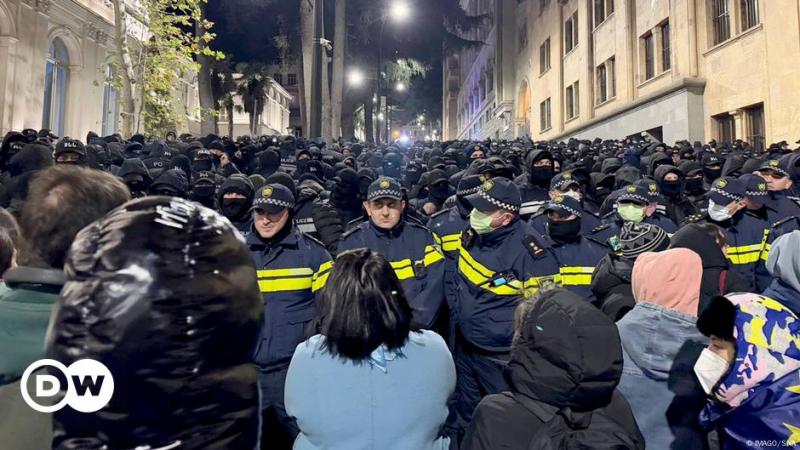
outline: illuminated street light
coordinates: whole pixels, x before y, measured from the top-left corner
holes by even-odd
[[[411,11],[409,5],[405,1],[399,0],[394,2],[390,8],[389,13],[390,17],[394,20],[398,22],[403,22],[407,20],[411,15]]]
[[[405,91],[406,87],[406,85],[402,82],[397,82],[396,86],[395,87],[396,91],[401,92]]]
[[[381,111],[381,113],[378,113],[377,117],[379,121],[383,121],[384,119],[384,115]]]
[[[348,82],[353,86],[359,86],[363,84],[365,78],[363,73],[358,69],[352,69],[348,75]]]

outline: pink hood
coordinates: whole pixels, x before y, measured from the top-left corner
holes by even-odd
[[[697,316],[703,270],[701,257],[691,249],[677,248],[661,252],[650,252],[640,255],[635,263],[632,274],[632,288],[634,297],[637,303],[645,302],[661,306],[693,317]]]

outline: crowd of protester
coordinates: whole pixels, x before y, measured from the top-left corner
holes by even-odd
[[[782,142],[760,151],[747,143],[651,142],[646,140],[429,142],[381,145],[341,140],[332,144],[289,136],[229,137],[187,135],[61,138],[44,129],[7,133],[0,149],[0,448],[7,449],[445,449],[734,449],[800,447],[800,151]],[[36,412],[24,402],[20,379],[27,366],[44,357],[68,364],[87,358],[105,363],[115,378],[114,396],[102,410],[88,414],[67,407],[52,413]]]

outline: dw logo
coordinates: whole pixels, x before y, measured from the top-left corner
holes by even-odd
[[[108,404],[112,397],[114,389],[113,376],[105,365],[95,360],[89,359],[77,360],[68,367],[58,361],[50,359],[41,359],[28,366],[22,376],[20,385],[22,397],[30,407],[39,412],[48,413],[61,410],[66,404],[77,411],[88,413],[96,412]],[[34,374],[34,395],[39,401],[35,400],[29,392],[28,382],[33,372],[47,366],[55,368],[50,374]],[[62,390],[66,385],[66,395],[54,404],[43,404],[38,402],[48,399],[53,400]]]

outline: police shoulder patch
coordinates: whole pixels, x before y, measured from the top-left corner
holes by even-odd
[[[528,235],[523,238],[523,243],[531,255],[537,258],[543,254],[544,250],[534,236]]]
[[[327,248],[325,246],[320,240],[309,234],[304,232],[300,232],[301,235],[306,239],[316,244],[317,244],[323,248]]]
[[[800,219],[796,216],[788,216],[774,223],[771,228],[774,229],[778,228],[783,225],[793,220],[797,220]]]
[[[591,234],[596,234],[602,231],[604,231],[610,228],[610,225],[608,224],[602,224],[596,227],[591,230]]]

